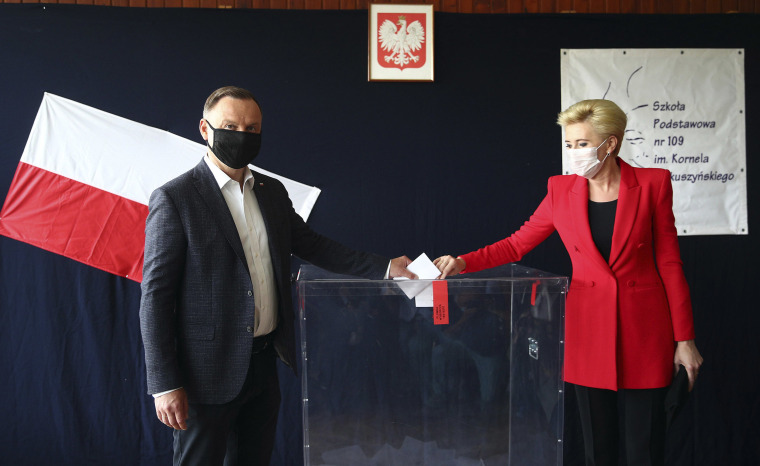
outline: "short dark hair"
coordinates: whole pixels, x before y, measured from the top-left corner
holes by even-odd
[[[203,117],[206,118],[207,114],[211,111],[222,98],[227,97],[244,100],[253,100],[257,105],[261,112],[261,106],[255,96],[249,90],[234,86],[225,86],[214,91],[206,100],[203,110]]]

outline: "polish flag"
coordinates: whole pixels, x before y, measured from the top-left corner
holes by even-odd
[[[205,153],[205,146],[164,131],[125,119],[46,92],[0,214],[0,234],[22,241],[120,276],[140,282],[142,278],[145,221],[148,213],[148,199],[154,189],[194,167]],[[306,220],[321,190],[288,179],[253,166],[257,170],[283,182],[298,213]]]

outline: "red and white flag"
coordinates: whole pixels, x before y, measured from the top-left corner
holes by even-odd
[[[205,146],[164,131],[122,118],[46,92],[0,215],[0,234],[76,260],[92,266],[139,282],[142,278],[145,221],[148,213],[148,199],[153,190],[196,165],[205,152]],[[297,212],[306,220],[320,194],[319,190],[254,167],[258,171],[279,179],[286,187]]]

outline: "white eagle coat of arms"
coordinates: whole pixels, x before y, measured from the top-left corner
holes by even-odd
[[[412,62],[417,63],[420,59],[419,54],[415,55],[414,53],[421,49],[425,40],[425,31],[420,21],[416,20],[407,26],[406,16],[400,15],[396,24],[391,21],[386,19],[379,28],[379,44],[384,51],[392,53],[384,55],[384,62],[396,64],[400,69]]]

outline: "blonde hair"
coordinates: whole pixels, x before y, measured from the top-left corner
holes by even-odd
[[[592,99],[578,102],[574,104],[559,114],[557,120],[557,124],[563,127],[573,124],[580,123],[589,123],[596,133],[603,138],[607,138],[612,135],[616,136],[618,143],[614,151],[613,155],[617,155],[621,147],[627,122],[627,118],[624,112],[613,102],[609,100],[599,99]]]

